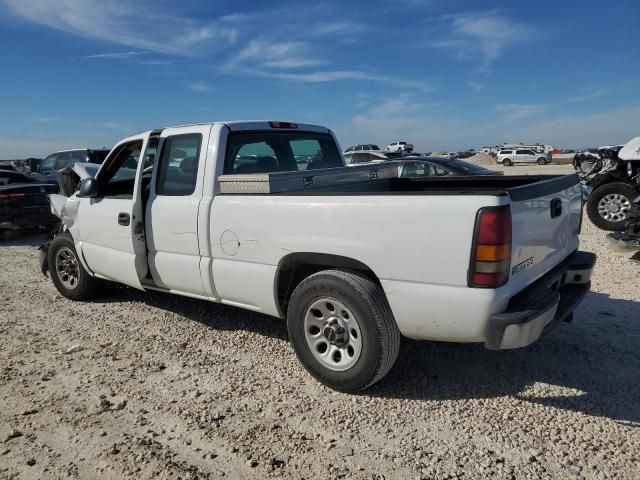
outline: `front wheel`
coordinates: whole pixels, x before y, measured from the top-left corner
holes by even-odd
[[[507,166],[507,167],[512,165],[512,164],[511,160],[507,159],[503,159],[502,165]]]
[[[540,165],[545,165],[547,164],[547,160],[546,159],[541,157],[542,158],[538,158],[537,163]]]
[[[346,392],[353,392],[365,389],[384,377],[395,363],[399,350],[400,334],[383,291],[380,286],[368,278],[357,273],[338,270],[325,270],[309,276],[298,285],[290,299],[287,318],[289,336],[298,358],[309,373],[320,382],[335,390]]]
[[[90,299],[99,291],[102,285],[102,281],[90,276],[79,261],[78,257],[72,237],[67,233],[62,233],[54,238],[51,242],[48,252],[48,262],[50,274],[53,282],[59,293],[68,299],[81,301]]]
[[[630,212],[634,198],[639,194],[634,186],[623,182],[613,182],[601,186],[595,189],[588,198],[586,206],[587,213],[591,221],[598,227],[604,230],[613,231],[620,231],[624,230],[626,221]]]

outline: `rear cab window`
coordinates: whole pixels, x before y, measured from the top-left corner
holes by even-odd
[[[342,158],[332,135],[313,132],[284,132],[266,131],[264,132],[243,132],[231,133],[228,140],[224,169],[224,174],[249,174],[300,171],[339,167],[343,166]]]

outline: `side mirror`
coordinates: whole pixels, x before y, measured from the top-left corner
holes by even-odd
[[[88,197],[86,198],[96,197],[98,193],[98,184],[95,178],[89,177],[84,179],[81,183],[77,196],[80,197]]]

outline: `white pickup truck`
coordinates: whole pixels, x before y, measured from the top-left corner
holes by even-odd
[[[385,147],[385,151],[396,152],[404,152],[409,153],[413,152],[414,147],[413,144],[410,144],[405,141],[397,141],[393,142]]]
[[[222,122],[165,128],[126,137],[114,147],[94,177],[85,178],[71,197],[51,196],[52,208],[65,225],[43,253],[43,262],[60,294],[74,300],[87,300],[99,292],[105,279],[143,290],[155,290],[227,304],[287,319],[289,336],[299,360],[317,380],[339,391],[356,391],[374,384],[392,368],[398,354],[401,334],[411,338],[455,342],[483,342],[488,349],[508,349],[528,346],[559,321],[570,319],[575,306],[588,291],[595,255],[578,251],[578,236],[581,226],[581,189],[577,176],[514,176],[394,178],[384,165],[346,168],[332,131],[319,126],[267,121],[263,122]]]

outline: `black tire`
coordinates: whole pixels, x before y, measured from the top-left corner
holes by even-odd
[[[97,294],[101,289],[103,282],[89,275],[80,262],[75,247],[73,240],[70,234],[66,232],[58,235],[51,241],[48,252],[48,264],[51,278],[56,288],[60,294],[69,299],[79,301],[89,300]],[[72,288],[64,281],[65,273],[59,269],[55,259],[64,251],[67,255],[71,255],[74,259],[76,263],[77,275],[77,280]]]
[[[587,214],[592,223],[601,229],[608,231],[623,231],[628,217],[628,214],[623,218],[617,221],[610,221],[601,216],[598,210],[598,205],[605,196],[612,194],[617,194],[621,195],[627,199],[630,205],[633,205],[633,201],[638,195],[638,190],[632,185],[622,182],[614,182],[605,184],[595,189],[588,198],[586,205]]]
[[[537,163],[540,165],[545,165],[547,164],[547,160],[545,158],[541,157],[537,159]]]
[[[512,163],[510,159],[505,159],[507,158],[503,159],[503,163],[502,161],[503,166],[512,166]]]
[[[287,322],[289,337],[298,358],[307,371],[320,382],[333,389],[344,392],[356,392],[371,386],[385,376],[395,363],[399,352],[400,334],[383,291],[379,285],[358,273],[338,270],[325,270],[309,276],[298,285],[291,297],[287,313]],[[361,353],[355,364],[345,371],[335,371],[322,364],[314,355],[305,337],[304,315],[313,303],[324,297],[333,298],[347,306],[356,318],[362,337]]]

